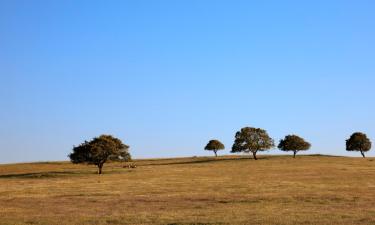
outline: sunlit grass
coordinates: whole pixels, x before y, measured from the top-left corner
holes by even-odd
[[[371,159],[318,156],[297,156],[296,160],[289,156],[261,156],[257,162],[248,157],[226,156],[216,158],[210,157],[146,160],[136,161],[137,169],[125,169],[121,163],[105,164],[104,174],[100,176],[95,174],[96,168],[92,166],[74,165],[67,162],[0,165],[0,224],[157,224],[375,224],[375,161]]]

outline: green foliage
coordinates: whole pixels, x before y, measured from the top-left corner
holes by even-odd
[[[125,161],[131,159],[128,150],[130,146],[123,144],[121,140],[114,137],[110,135],[101,135],[101,136],[93,138],[90,142],[86,141],[78,146],[73,147],[73,152],[68,156],[74,164],[81,163],[93,164],[98,166],[98,173],[101,174],[103,165],[109,160],[121,160]]]
[[[372,144],[370,140],[366,135],[366,134],[360,132],[356,132],[355,134],[354,132],[348,140],[346,140],[346,150],[349,151],[360,151],[363,157],[365,157],[365,155],[364,153],[370,150]]]
[[[213,151],[215,154],[216,157],[217,155],[217,151],[225,149],[224,143],[223,145],[219,140],[210,140],[207,145],[206,144],[205,150]]]
[[[245,127],[236,133],[234,143],[232,147],[232,153],[242,152],[249,153],[253,153],[254,159],[257,160],[256,155],[257,151],[265,151],[270,149],[274,147],[274,139],[270,138],[266,130],[261,129],[259,128]]]
[[[305,151],[309,149],[310,149],[311,145],[310,143],[306,141],[302,138],[296,135],[287,135],[284,139],[280,140],[280,142],[278,146],[279,149],[283,151],[293,151],[294,155],[295,158],[295,156],[298,151]]]

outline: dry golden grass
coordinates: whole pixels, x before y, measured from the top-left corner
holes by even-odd
[[[119,163],[105,164],[104,175],[95,175],[96,167],[70,164],[66,162],[0,165],[0,224],[43,224],[48,225],[57,224],[61,225],[70,224],[375,224],[375,160],[371,159],[318,156],[298,156],[295,160],[290,156],[264,156],[257,161],[244,157],[220,157],[216,159],[208,157],[149,160],[137,160],[137,169],[124,169]]]

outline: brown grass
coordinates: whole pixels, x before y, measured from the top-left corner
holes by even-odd
[[[124,169],[120,163],[105,164],[104,174],[100,176],[95,174],[96,168],[91,166],[75,165],[65,162],[0,165],[0,224],[43,224],[48,225],[57,224],[61,225],[70,224],[375,224],[375,160],[371,159],[317,156],[298,156],[295,160],[289,156],[264,156],[257,161],[244,157],[227,157],[216,158],[206,157],[150,160],[137,160],[137,169]]]

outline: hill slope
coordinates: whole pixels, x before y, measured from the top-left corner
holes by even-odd
[[[124,169],[120,163],[105,164],[104,175],[95,175],[95,166],[73,165],[67,162],[0,165],[0,224],[148,224],[322,224],[375,224],[375,159],[317,156],[299,156],[295,159],[289,156],[265,156],[257,161],[244,157],[205,157],[170,159],[138,160],[136,169]]]

